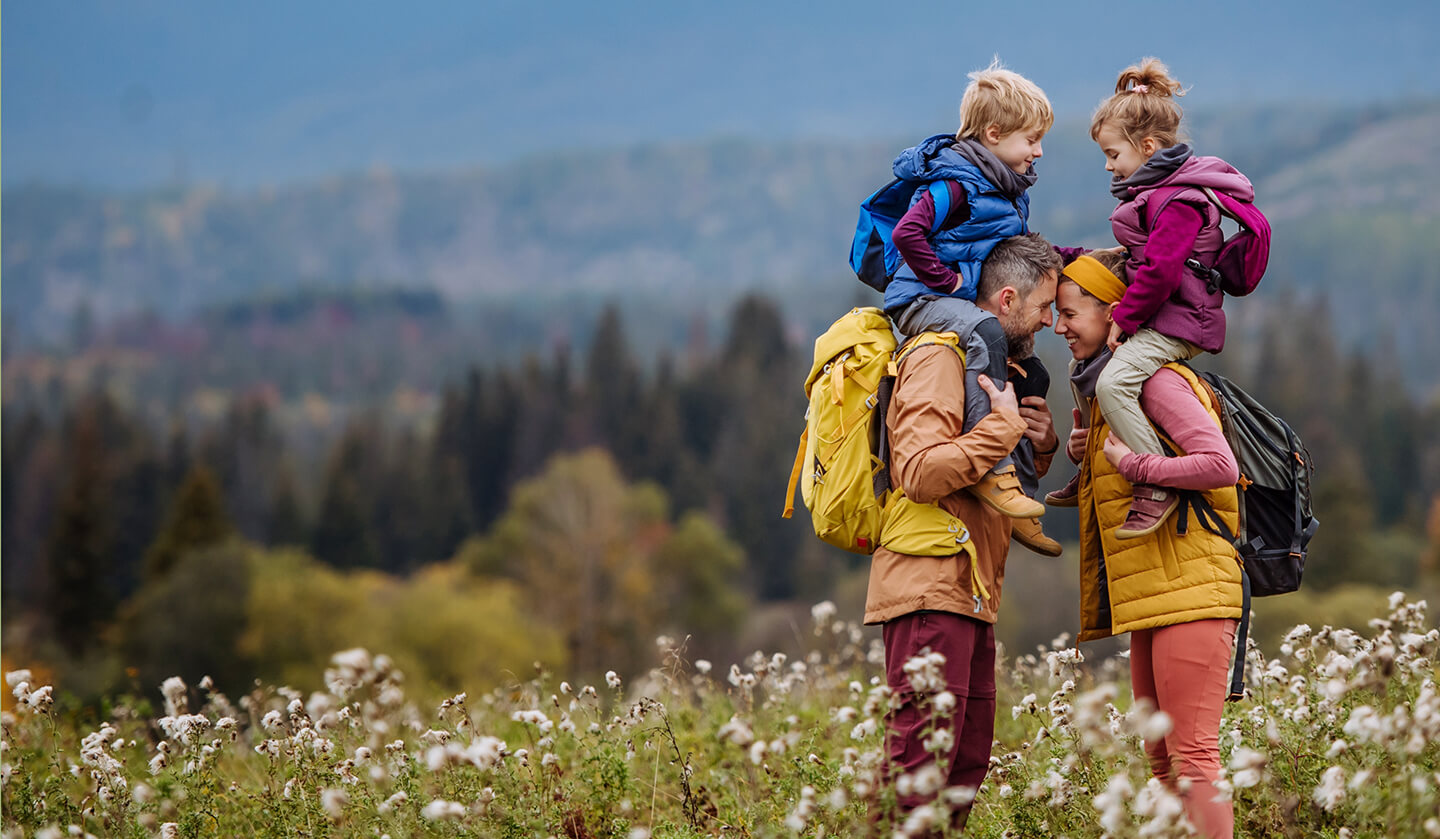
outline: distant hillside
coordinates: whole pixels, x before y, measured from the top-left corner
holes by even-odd
[[[823,318],[858,298],[843,261],[859,199],[886,179],[890,160],[901,144],[756,143],[731,140],[533,158],[503,169],[420,175],[374,172],[254,192],[223,192],[207,188],[117,194],[33,186],[5,190],[3,238],[5,324],[13,340],[59,339],[82,311],[100,321],[147,309],[169,317],[309,286],[435,289],[453,302],[565,307],[570,300],[633,295],[667,301],[677,319],[718,309],[746,289],[764,288],[783,300],[810,299],[801,319]],[[1440,313],[1440,102],[1407,107],[1241,111],[1199,117],[1191,129],[1200,151],[1224,155],[1250,174],[1276,230],[1272,275],[1256,300],[1272,300],[1285,289],[1329,294],[1347,338],[1390,341],[1417,382],[1434,383],[1438,374],[1418,359],[1440,357],[1434,321]],[[1069,122],[1051,132],[1034,196],[1034,226],[1059,244],[1107,244],[1108,179],[1084,125]]]

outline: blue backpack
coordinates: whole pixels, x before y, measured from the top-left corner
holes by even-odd
[[[893,243],[893,230],[911,205],[916,190],[927,186],[926,182],[895,178],[862,202],[850,254],[851,267],[862,282],[883,293],[903,261]],[[942,180],[928,183],[935,206],[935,220],[930,233],[936,233],[950,210],[950,191]]]

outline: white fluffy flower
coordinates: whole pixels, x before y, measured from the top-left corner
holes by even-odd
[[[465,807],[457,802],[451,802],[440,799],[435,799],[425,805],[421,812],[422,817],[430,821],[457,820],[463,818],[467,811]]]
[[[1332,811],[1342,802],[1345,796],[1345,772],[1340,766],[1330,766],[1322,775],[1321,783],[1313,790],[1313,799],[1318,806],[1327,811]]]
[[[321,791],[320,796],[321,804],[328,818],[334,821],[339,821],[343,816],[344,809],[349,800],[347,794],[341,789],[328,788]]]

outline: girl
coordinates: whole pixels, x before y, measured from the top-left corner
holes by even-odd
[[[1221,290],[1209,288],[1208,273],[1223,242],[1220,211],[1205,192],[1218,189],[1244,201],[1253,201],[1253,187],[1244,175],[1219,158],[1197,156],[1178,138],[1181,111],[1174,99],[1185,92],[1160,60],[1147,58],[1119,73],[1115,94],[1099,106],[1092,119],[1091,135],[1104,153],[1107,171],[1113,172],[1111,191],[1121,202],[1110,218],[1115,238],[1129,253],[1126,269],[1130,284],[1114,310],[1107,343],[1114,353],[1096,385],[1097,402],[1105,422],[1132,451],[1161,456],[1165,451],[1139,404],[1143,383],[1164,364],[1223,349],[1225,330]],[[1144,537],[1158,529],[1178,506],[1180,496],[1171,488],[1147,481],[1135,485],[1131,507],[1114,536],[1122,540]],[[1066,502],[1067,487],[1056,500]]]
[[[1213,402],[1191,370],[1176,364],[1162,368],[1144,383],[1140,401],[1144,414],[1184,453],[1172,457],[1133,453],[1109,431],[1092,398],[1096,382],[1115,361],[1106,344],[1125,288],[1105,254],[1082,256],[1065,268],[1057,292],[1055,332],[1065,339],[1072,354],[1071,381],[1089,428],[1076,428],[1067,443],[1067,454],[1080,465],[1081,643],[1129,632],[1134,699],[1166,713],[1174,723],[1169,732],[1144,742],[1154,775],[1184,800],[1187,815],[1203,837],[1232,837],[1234,810],[1217,786],[1221,773],[1219,732],[1237,623],[1242,611],[1242,571],[1230,541],[1194,526],[1184,538],[1164,529],[1130,541],[1120,541],[1112,529],[1124,513],[1132,487],[1152,480],[1202,493],[1230,528],[1238,526],[1237,464],[1223,434]]]

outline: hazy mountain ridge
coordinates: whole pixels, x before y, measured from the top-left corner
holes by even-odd
[[[7,324],[27,336],[62,334],[84,302],[98,320],[147,308],[174,318],[220,303],[311,285],[438,289],[452,301],[634,294],[670,296],[678,312],[730,301],[745,288],[765,288],[785,297],[786,289],[835,277],[839,306],[854,296],[843,261],[859,200],[884,181],[899,144],[717,142],[670,144],[535,157],[501,169],[401,175],[383,170],[242,193],[198,187],[127,193],[30,186],[6,189],[3,238]],[[1340,293],[1363,334],[1384,301],[1355,298],[1354,270],[1326,270],[1380,246],[1366,237],[1382,236],[1385,258],[1360,261],[1391,273],[1372,273],[1367,288],[1422,294],[1391,324],[1402,352],[1408,349],[1406,311],[1417,331],[1440,310],[1434,266],[1440,265],[1440,243],[1425,234],[1440,212],[1440,175],[1430,163],[1440,158],[1440,102],[1408,107],[1239,111],[1199,117],[1191,128],[1198,152],[1224,155],[1250,174],[1276,229],[1275,286]],[[1083,124],[1062,123],[1051,133],[1034,196],[1033,226],[1060,244],[1107,244],[1108,178]],[[1375,229],[1378,213],[1401,220]]]

